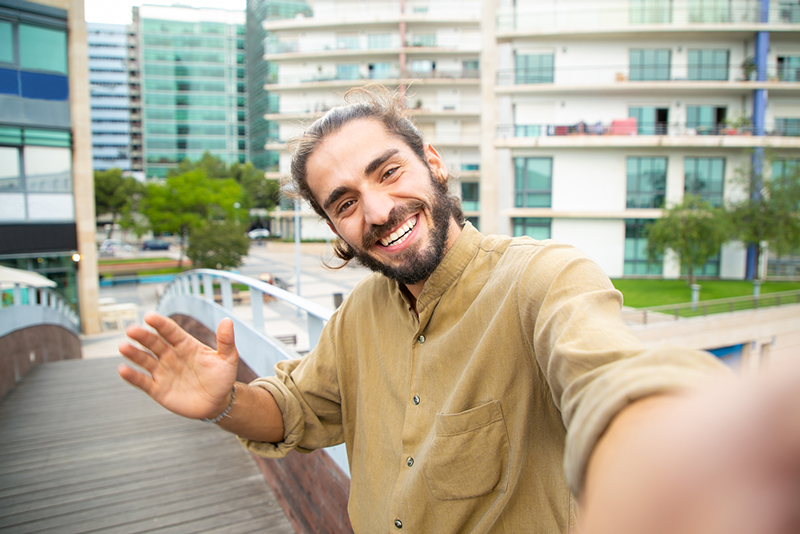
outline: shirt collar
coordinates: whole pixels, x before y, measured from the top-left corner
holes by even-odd
[[[483,235],[467,221],[461,233],[451,248],[445,255],[442,261],[425,283],[416,304],[417,313],[421,313],[429,305],[436,302],[442,295],[461,275],[469,263],[476,256]]]

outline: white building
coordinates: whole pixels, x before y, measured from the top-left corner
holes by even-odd
[[[127,62],[128,58],[127,41],[127,25],[88,23],[87,28],[91,116],[92,124],[92,145],[93,167],[96,171],[117,167],[127,171],[131,169],[130,147],[131,143],[130,126],[130,105]]]
[[[737,189],[735,176],[753,148],[770,147],[778,159],[775,173],[800,163],[800,7],[795,0],[569,0],[441,2],[351,2],[329,0],[309,3],[314,16],[264,23],[275,37],[265,59],[279,65],[269,90],[280,95],[279,112],[266,117],[279,123],[282,143],[300,132],[304,123],[340,101],[345,89],[371,81],[408,88],[408,102],[425,137],[439,148],[459,181],[453,187],[462,195],[467,214],[483,232],[556,239],[576,245],[598,261],[611,277],[642,275],[676,277],[681,273],[675,257],[649,263],[643,233],[664,207],[681,201],[685,192],[700,194],[716,205],[745,193]],[[745,246],[729,242],[700,274],[741,279],[745,274]],[[769,47],[761,73],[751,72],[758,32],[768,32]],[[767,100],[763,120],[754,120],[754,98],[757,91]],[[283,149],[279,175],[289,174],[289,154]],[[310,225],[302,231],[303,238],[316,237]]]

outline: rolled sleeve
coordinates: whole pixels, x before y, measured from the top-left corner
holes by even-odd
[[[304,431],[304,421],[303,410],[286,385],[275,377],[266,377],[254,380],[250,385],[262,388],[272,394],[282,414],[285,432],[283,441],[275,443],[260,442],[238,437],[239,441],[251,452],[259,456],[267,458],[283,458],[292,450],[296,449],[303,437]]]

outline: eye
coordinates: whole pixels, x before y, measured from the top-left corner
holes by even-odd
[[[348,209],[354,204],[354,200],[348,200],[339,205],[337,209],[336,214],[339,215],[343,213]]]
[[[382,177],[382,181],[384,181],[390,178],[395,174],[398,169],[398,167],[392,167],[388,169],[387,170]]]

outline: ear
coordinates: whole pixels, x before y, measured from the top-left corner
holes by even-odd
[[[427,142],[424,147],[427,162],[430,167],[433,174],[441,183],[447,183],[448,173],[446,165],[444,161],[434,146]]]

